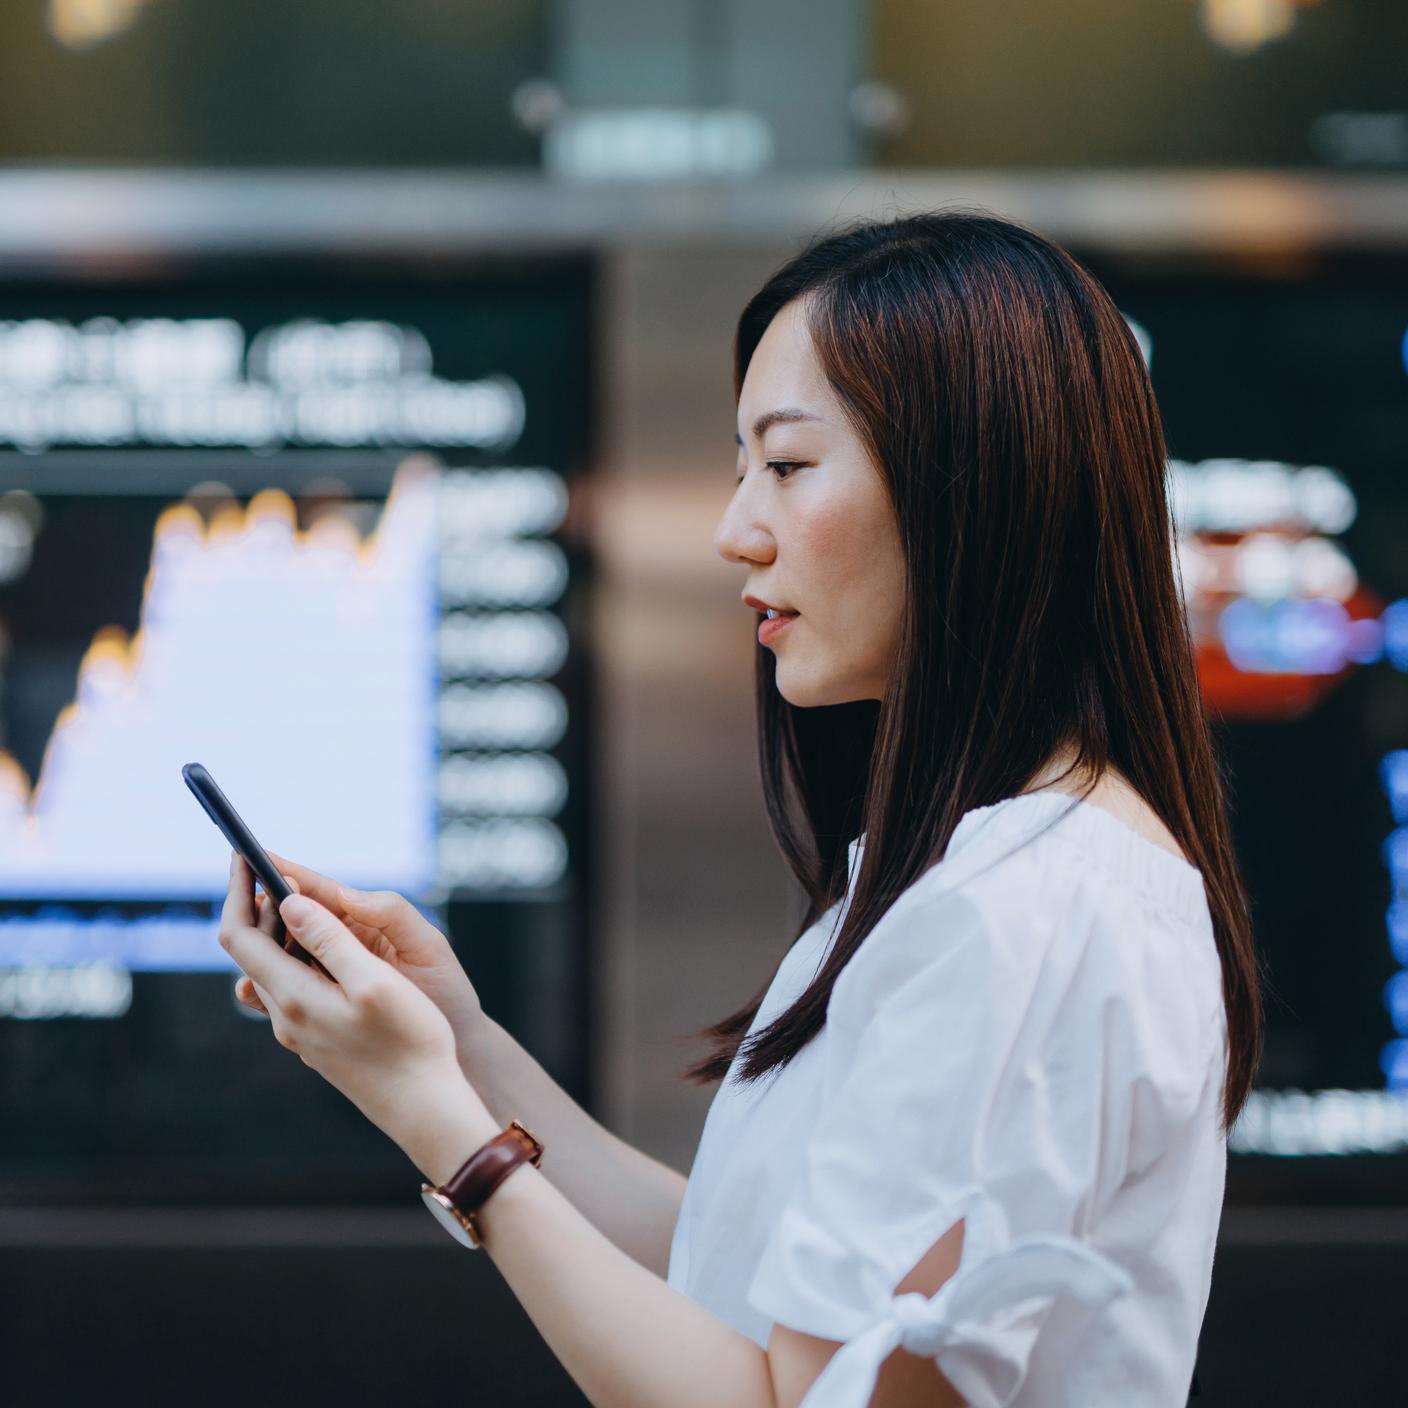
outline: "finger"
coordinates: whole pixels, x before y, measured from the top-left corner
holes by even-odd
[[[342,920],[364,945],[385,933],[399,949],[408,939],[436,939],[440,934],[408,901],[392,891],[360,892],[271,850],[266,853],[288,880],[300,882],[297,887]]]
[[[438,940],[443,937],[435,926],[403,895],[391,890],[363,892],[341,884],[339,888],[346,917],[373,927],[387,935],[399,950],[404,951],[415,944]]]
[[[236,981],[234,988],[236,999],[244,1005],[267,1016],[268,1012],[247,975],[241,975]]]
[[[296,890],[309,896],[337,915],[343,907],[339,897],[339,884],[329,877],[289,860],[273,851],[267,851],[268,855],[278,869],[290,882],[297,881]]]
[[[282,924],[276,907],[267,892],[261,889],[257,896],[257,927],[277,940],[282,944],[283,940]],[[284,878],[296,894],[300,888],[295,877],[285,875]]]
[[[334,980],[350,995],[367,986],[379,977],[384,968],[383,962],[371,954],[339,918],[315,900],[305,895],[294,895],[285,899],[280,907],[280,913],[286,925],[301,946],[324,966]]]
[[[227,926],[251,926],[255,923],[254,894],[252,872],[239,854],[232,850],[227,895],[222,909],[220,926],[222,930]]]
[[[254,984],[271,1017],[283,1017],[285,1013],[326,1013],[329,997],[335,990],[335,985],[318,976],[306,965],[269,940],[268,935],[252,925],[231,925],[222,923],[218,940]],[[291,903],[299,897],[291,896],[285,903]]]
[[[293,1034],[293,1029],[287,1013],[281,1009],[268,993],[256,986],[255,993],[269,1019],[276,1040],[287,1049],[296,1052],[300,1049],[298,1041]]]

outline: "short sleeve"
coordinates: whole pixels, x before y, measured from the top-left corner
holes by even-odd
[[[1033,1346],[1056,1297],[1071,1297],[1093,1316],[1134,1284],[1126,1270],[1088,1244],[1103,1198],[1121,1183],[1128,1163],[1135,1092],[1143,1074],[1159,1080],[1159,1031],[1175,1032],[1188,1015],[1176,998],[1157,998],[1158,974],[1143,968],[1137,933],[1121,946],[1094,918],[1063,907],[1059,916],[1031,903],[1006,905],[953,890],[887,915],[843,971],[832,993],[823,1105],[796,1181],[747,1287],[748,1303],[778,1324],[844,1342],[804,1400],[804,1408],[864,1408],[883,1360],[897,1345],[931,1358],[974,1408],[1008,1405],[1021,1387]],[[895,1286],[958,1218],[966,1219],[960,1266],[934,1296],[895,1293]],[[1144,1000],[1166,1003],[1163,1013],[1141,1010]]]

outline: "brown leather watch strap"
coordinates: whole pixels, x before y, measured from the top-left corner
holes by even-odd
[[[517,1120],[513,1120],[498,1134],[481,1146],[441,1188],[441,1192],[450,1199],[461,1214],[472,1221],[473,1216],[497,1187],[517,1166],[526,1161],[536,1166],[541,1162],[543,1147],[533,1134]]]

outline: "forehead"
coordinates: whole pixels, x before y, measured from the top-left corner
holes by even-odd
[[[826,413],[831,398],[799,301],[794,301],[779,311],[768,326],[751,357],[739,398],[740,425],[750,424],[754,416],[778,406],[796,406],[823,417]]]

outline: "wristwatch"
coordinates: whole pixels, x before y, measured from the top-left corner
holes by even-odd
[[[453,1237],[467,1247],[477,1250],[482,1240],[475,1215],[488,1197],[513,1170],[526,1161],[539,1166],[544,1145],[518,1120],[513,1120],[499,1133],[474,1152],[447,1182],[439,1187],[424,1181],[421,1186],[422,1198],[428,1208]]]

